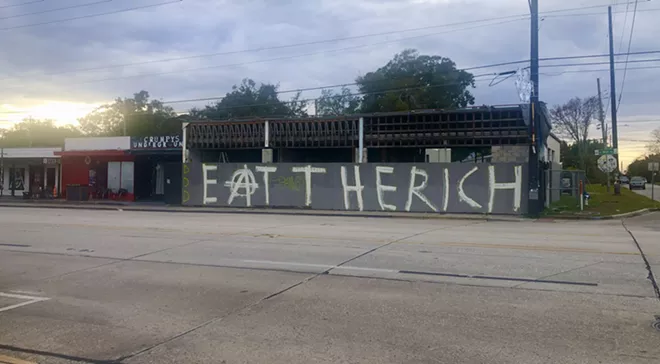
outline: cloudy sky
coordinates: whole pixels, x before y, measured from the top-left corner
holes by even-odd
[[[281,91],[353,82],[355,77],[378,68],[403,49],[414,48],[425,54],[440,55],[454,59],[459,69],[529,59],[529,10],[527,0],[141,0],[0,0],[0,127],[6,127],[29,115],[37,118],[54,117],[60,123],[71,123],[97,105],[145,89],[155,98],[170,101],[222,96],[235,84],[248,76],[258,82],[279,83]],[[627,52],[634,5],[623,0],[541,0],[540,57],[596,55],[608,53],[607,22],[607,5],[614,5],[616,52]],[[660,53],[632,56],[626,77],[619,114],[620,147],[623,161],[627,164],[642,153],[649,131],[660,126]],[[600,77],[605,97],[610,94],[608,64],[569,66],[565,64],[608,62],[606,57],[541,63],[540,98],[551,106],[575,96],[586,97],[596,95],[596,78]],[[630,51],[660,51],[660,23],[654,21],[660,14],[660,0],[640,0]],[[489,87],[490,77],[480,77],[475,90],[478,105],[518,103],[518,94],[513,78]],[[474,70],[474,75],[515,70],[518,64]],[[171,103],[177,111],[184,112],[193,106],[203,106],[206,102]],[[617,94],[621,91],[624,64],[620,63],[617,75]],[[320,91],[310,91],[303,94],[305,98],[317,97]],[[156,6],[124,11],[129,9],[149,5]],[[302,43],[307,45],[271,48]]]

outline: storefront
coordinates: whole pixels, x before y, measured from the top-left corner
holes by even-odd
[[[168,204],[181,204],[182,140],[181,136],[151,136],[147,137],[132,137],[130,153],[135,159],[135,197],[137,201],[162,201]]]
[[[60,159],[57,153],[61,151],[61,148],[5,148],[0,150],[0,196],[9,196],[31,198],[52,198],[59,195],[60,179]]]
[[[130,137],[108,137],[106,138],[70,138],[65,140],[65,150],[59,153],[61,157],[63,196],[67,197],[67,190],[76,187],[85,187],[86,195],[82,199],[131,201],[135,200],[134,176],[135,166],[135,157],[129,153],[130,143]]]

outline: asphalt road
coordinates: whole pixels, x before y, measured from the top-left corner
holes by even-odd
[[[660,304],[643,257],[656,272],[660,271],[660,214],[648,215],[624,221],[508,222],[225,214],[161,213],[13,208],[0,208],[0,361],[48,363],[215,363],[526,363],[660,363],[660,331],[653,330],[654,315],[660,314]]]
[[[646,189],[635,189],[631,191],[633,191],[649,198],[653,197],[656,201],[660,201],[660,186],[658,185],[646,184]],[[652,189],[652,186],[654,188],[654,192]]]

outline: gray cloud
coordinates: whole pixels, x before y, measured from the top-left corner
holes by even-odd
[[[185,0],[180,3],[149,9],[41,26],[0,31],[0,46],[5,51],[0,62],[0,78],[13,77],[1,80],[0,96],[5,104],[26,107],[48,100],[93,103],[106,101],[145,89],[154,97],[171,100],[222,95],[243,78],[250,77],[259,82],[279,83],[282,90],[351,82],[358,76],[383,65],[396,53],[406,48],[415,48],[424,53],[451,57],[461,68],[529,58],[529,22],[525,20],[499,24],[469,24],[302,47],[181,60],[47,76],[54,72],[273,46],[366,34],[528,13],[527,1],[513,0],[247,0],[241,1]],[[540,24],[541,57],[608,53],[606,7],[582,11],[601,15],[558,17],[548,14]],[[596,77],[600,77],[606,92],[609,87],[608,73],[561,73],[568,70],[608,69],[606,65],[541,69],[541,98],[551,105],[566,101],[570,97],[595,95]],[[652,79],[660,79],[660,69],[628,71],[621,110],[622,120],[660,118],[656,110],[658,86]],[[0,21],[0,28],[49,21],[160,2],[163,0],[115,0],[109,3],[65,12],[44,14]],[[659,12],[646,12],[653,4],[640,3],[632,51],[660,49],[654,35],[660,32],[660,24],[654,21]],[[481,82],[474,91],[479,104],[515,103],[519,100],[512,79],[493,87]],[[6,16],[81,3],[73,0],[62,0],[3,9]],[[541,12],[572,7],[607,4],[607,0],[585,0],[578,6],[562,0],[544,0]],[[350,50],[323,53],[285,60],[253,63],[261,60],[366,45],[385,41],[393,42]],[[645,122],[622,128],[620,134],[639,135],[660,124]],[[615,14],[617,49],[625,15]],[[475,74],[515,70],[515,65],[475,71]],[[98,80],[164,72],[168,74],[103,81]],[[205,103],[176,104],[178,111]],[[307,92],[302,97],[315,97],[319,92]],[[660,57],[656,55],[631,57],[635,59]],[[212,67],[205,70],[185,71],[185,69]],[[660,65],[656,62],[630,66]],[[239,66],[219,66],[246,62]]]

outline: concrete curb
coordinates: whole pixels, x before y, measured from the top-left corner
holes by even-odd
[[[620,214],[603,216],[547,216],[546,218],[561,220],[608,220],[621,219],[638,216],[644,215],[656,211],[660,211],[660,209],[656,208],[645,208],[638,210],[634,211]]]
[[[343,211],[319,210],[254,209],[236,208],[183,207],[171,206],[136,206],[121,204],[78,204],[52,203],[14,203],[0,202],[0,207],[21,208],[37,208],[83,210],[128,211],[143,212],[188,213],[221,214],[251,214],[262,215],[266,214],[298,216],[343,217],[382,218],[415,219],[431,220],[436,219],[443,220],[467,220],[513,222],[534,221],[533,219],[515,216],[503,216],[479,214],[451,214],[409,213],[388,213]]]

